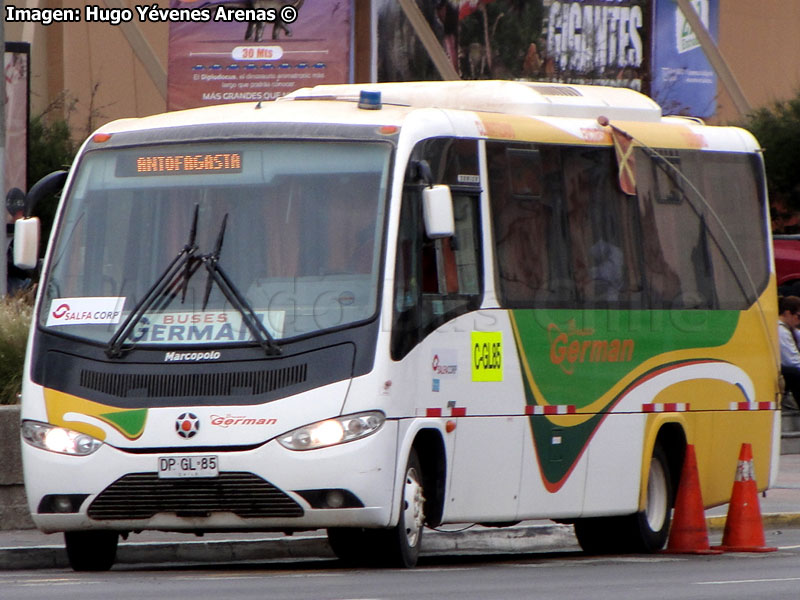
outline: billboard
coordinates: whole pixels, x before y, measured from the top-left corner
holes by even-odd
[[[647,0],[417,0],[415,1],[462,79],[521,79],[623,86],[646,91],[649,83],[649,61],[651,19]],[[378,40],[377,72],[379,81],[440,79],[395,0],[374,0],[376,4]]]
[[[717,78],[690,26],[674,0],[655,0],[654,20],[653,75],[651,95],[662,107],[665,114],[677,114],[708,118],[716,112]],[[691,4],[715,42],[718,36],[719,0],[691,0]]]
[[[548,2],[546,17],[546,55],[552,62],[552,74],[558,81],[621,86],[646,92],[649,81],[647,56],[650,34],[650,23],[647,17],[647,3],[641,0],[565,0]]]
[[[234,102],[272,100],[299,88],[328,83],[348,83],[352,81],[353,0],[170,0],[170,8],[175,11],[170,16],[167,108],[171,110]]]

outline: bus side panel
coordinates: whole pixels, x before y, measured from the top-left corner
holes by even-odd
[[[394,367],[391,379],[391,405],[387,405],[388,414],[400,412],[434,420],[443,431],[449,422],[452,431],[444,434],[447,458],[446,492],[443,518],[445,522],[488,521],[512,521],[517,513],[522,455],[526,431],[525,402],[511,329],[505,311],[479,311],[468,313],[450,321],[431,333]]]
[[[569,451],[568,444],[569,436],[562,435],[571,428],[582,424],[586,418],[582,416],[563,416],[551,421],[550,417],[542,415],[530,416],[526,428],[526,438],[523,444],[523,462],[521,482],[519,519],[538,519],[542,518],[559,519],[575,518],[582,513],[589,458],[588,453],[582,452],[579,458],[565,470],[566,456]],[[540,442],[536,445],[534,438],[536,429],[539,431]]]
[[[595,432],[588,449],[588,467],[582,516],[587,517],[620,514],[630,514],[638,511],[642,465],[649,462],[649,456],[645,456],[644,448],[645,414],[618,414],[612,413],[606,417],[602,424]]]
[[[503,416],[499,417],[476,417],[459,419],[455,433],[455,458],[451,472],[446,515],[449,520],[484,522],[507,522],[517,519],[524,428],[528,425],[524,417]]]

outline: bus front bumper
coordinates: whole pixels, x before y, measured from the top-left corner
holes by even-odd
[[[389,527],[394,495],[397,441],[397,421],[387,421],[380,430],[366,438],[334,446],[307,451],[288,450],[273,440],[254,450],[227,452],[222,448],[193,453],[130,453],[105,445],[92,455],[81,457],[57,454],[22,444],[26,491],[33,522],[44,532],[95,529],[126,531],[158,530],[187,532],[301,530],[335,527]],[[158,461],[163,458],[217,457],[219,474],[215,477],[159,478]]]

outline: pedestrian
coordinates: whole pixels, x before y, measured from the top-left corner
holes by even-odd
[[[779,334],[781,365],[781,370],[786,386],[786,390],[792,394],[793,403],[789,403],[789,408],[800,408],[800,350],[796,336],[800,322],[800,297],[794,296],[787,296],[779,298]],[[786,398],[784,398],[784,406],[786,403]]]

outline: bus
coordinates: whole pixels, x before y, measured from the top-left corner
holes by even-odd
[[[110,569],[120,537],[134,532],[326,531],[331,547],[344,562],[411,567],[416,564],[425,527],[466,523],[502,527],[533,518],[573,524],[581,546],[588,552],[654,552],[665,544],[686,447],[694,445],[705,506],[729,501],[741,443],[751,443],[760,491],[776,478],[780,443],[776,296],[762,155],[756,139],[739,128],[708,126],[693,118],[664,116],[656,102],[630,89],[515,81],[453,81],[319,86],[298,90],[276,101],[208,107],[109,123],[84,142],[70,170],[48,176],[27,196],[28,213],[42,193],[64,188],[42,268],[21,393],[21,431],[25,485],[33,521],[44,532],[61,532],[74,570]],[[31,218],[19,221],[15,250],[18,265],[35,266],[38,228]]]

